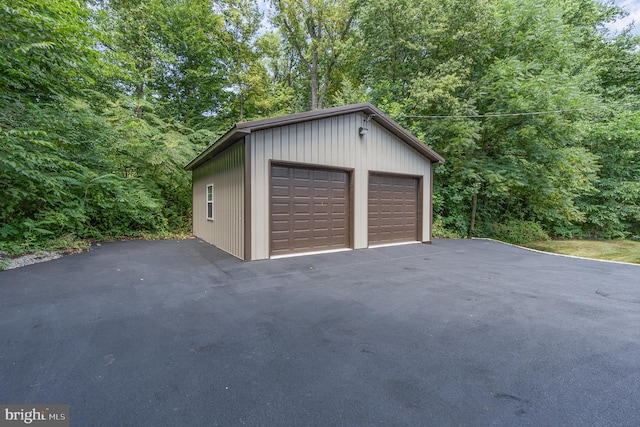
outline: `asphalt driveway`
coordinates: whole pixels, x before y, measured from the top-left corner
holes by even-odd
[[[72,426],[218,426],[249,425],[278,426],[463,425],[467,426],[640,425],[640,267],[544,255],[490,241],[436,240],[433,245],[411,245],[247,263],[240,261],[199,240],[107,243],[87,253],[0,273],[0,403],[70,404]]]

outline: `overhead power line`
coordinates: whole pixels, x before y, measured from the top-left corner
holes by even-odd
[[[615,108],[616,107],[623,107],[639,105],[640,101],[636,102],[621,104],[617,104],[589,107],[555,110],[527,112],[509,113],[491,113],[475,115],[402,115],[402,117],[411,118],[436,119],[456,119],[479,118],[509,117],[543,115],[548,114],[559,114],[572,112],[594,110]]]

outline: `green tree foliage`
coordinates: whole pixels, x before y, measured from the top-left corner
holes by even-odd
[[[258,113],[254,117],[270,117],[288,114],[292,112],[303,110],[296,102],[296,91],[293,83],[299,79],[294,74],[294,61],[292,57],[284,53],[283,43],[275,32],[265,32],[256,40],[255,47],[260,62],[259,66],[261,70],[260,77],[262,85],[256,85],[253,93],[255,97],[253,102]]]
[[[140,116],[141,101],[122,94],[128,105],[95,90],[114,73],[113,65],[104,61],[95,44],[99,37],[91,12],[81,1],[67,0],[54,2],[23,1],[18,4],[3,2],[0,6],[0,123],[0,197],[2,201],[0,235],[4,243],[15,242],[29,244],[70,233],[82,237],[97,237],[107,235],[135,235],[145,232],[161,232],[184,225],[190,208],[187,202],[188,176],[179,168],[195,151],[188,137],[192,132],[159,120],[150,110],[143,120]]]
[[[235,122],[286,114],[292,111],[294,94],[292,88],[282,82],[279,78],[278,64],[281,60],[281,40],[272,32],[262,32],[263,26],[264,14],[260,12],[254,0],[227,0],[222,10],[227,32],[225,43],[229,50],[227,70],[229,99],[219,118],[225,118],[228,127]],[[269,67],[272,65],[276,66],[270,72]]]
[[[210,0],[165,0],[156,5],[153,17],[153,33],[166,60],[162,62],[152,70],[152,91],[161,107],[162,115],[177,121],[190,128],[197,129],[212,129],[207,117],[220,111],[228,101],[228,96],[224,90],[229,80],[227,67],[224,59],[230,55],[228,37],[223,18],[212,9]]]
[[[606,120],[583,124],[588,131],[590,151],[597,155],[600,167],[599,178],[596,184],[597,191],[577,201],[586,215],[586,223],[583,229],[588,236],[610,238],[630,238],[640,239],[640,112],[617,109],[606,113]]]
[[[586,214],[586,223],[581,232],[594,237],[640,239],[640,114],[637,95],[640,88],[640,55],[637,48],[640,38],[625,33],[606,44],[598,46],[594,53],[601,59],[598,74],[600,78],[600,91],[603,99],[612,104],[620,104],[624,107],[600,111],[584,124],[588,150],[597,155],[600,167],[599,178],[596,184],[596,192],[579,199],[578,203]]]
[[[589,1],[540,2],[527,0],[502,0],[497,2],[393,0],[369,8],[363,19],[363,39],[369,47],[360,67],[363,77],[372,88],[371,97],[448,159],[448,163],[436,170],[436,211],[445,226],[461,234],[472,233],[476,219],[481,230],[491,229],[493,224],[513,220],[527,220],[542,223],[549,231],[560,230],[586,221],[586,211],[575,202],[581,197],[593,193],[598,180],[598,154],[590,149],[585,123],[592,115],[579,109],[601,104],[598,69],[593,47],[610,43],[601,28],[604,21],[614,15],[617,10]],[[493,116],[502,113],[559,111],[567,110],[563,113],[512,116]],[[424,116],[469,116],[456,118],[428,118]]]
[[[295,55],[297,66],[302,68],[309,85],[309,104],[311,111],[324,107],[327,95],[334,89],[336,72],[344,64],[345,60],[353,50],[353,26],[358,9],[358,3],[350,0],[271,0],[276,12],[273,21],[289,48],[289,51]]]
[[[4,239],[35,239],[68,231],[82,231],[92,221],[84,205],[90,187],[99,180],[109,179],[98,174],[92,175],[88,165],[101,162],[92,151],[97,142],[104,139],[100,118],[82,103],[73,100],[91,85],[94,75],[93,70],[98,67],[98,55],[92,48],[91,29],[86,23],[88,12],[82,3],[75,1],[46,2],[26,1],[17,3],[2,1],[0,5],[0,109],[0,182],[0,198],[2,202],[0,234]],[[80,123],[81,129],[73,128]]]
[[[115,71],[104,82],[104,88],[114,87],[121,88],[117,93],[133,96],[140,102],[138,114],[143,113],[142,102],[152,103],[157,114],[164,118],[178,121],[191,128],[211,128],[207,123],[207,115],[216,115],[227,101],[228,97],[224,89],[228,85],[227,68],[225,58],[229,55],[228,38],[222,17],[214,12],[209,0],[114,0],[104,2],[99,11],[99,21],[105,58]]]
[[[240,121],[244,120],[246,116],[253,117],[258,114],[250,111],[246,114],[245,110],[253,104],[250,97],[259,92],[265,85],[266,70],[258,60],[258,53],[253,49],[252,42],[260,28],[262,16],[257,9],[255,3],[249,0],[234,0],[227,3],[223,11],[223,15],[226,23],[228,34],[225,42],[229,50],[230,58],[227,73],[231,90],[234,96],[229,104],[232,108],[230,112],[232,117]]]

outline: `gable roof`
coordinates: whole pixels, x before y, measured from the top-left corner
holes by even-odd
[[[183,167],[187,170],[192,170],[213,157],[228,147],[253,131],[294,124],[302,122],[352,113],[361,112],[370,116],[370,120],[375,121],[433,163],[444,163],[444,158],[437,153],[369,102],[344,106],[324,109],[265,119],[237,123],[225,134],[209,146],[201,153]]]

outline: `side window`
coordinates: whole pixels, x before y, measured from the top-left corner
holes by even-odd
[[[213,184],[209,184],[208,186],[207,184],[206,200],[207,218],[209,220],[214,220],[214,186]]]

